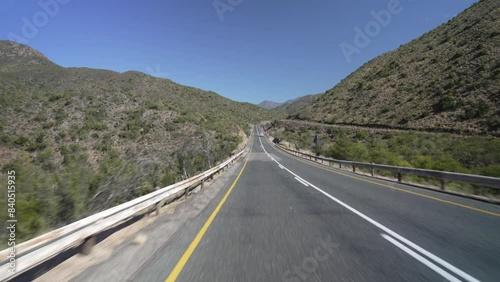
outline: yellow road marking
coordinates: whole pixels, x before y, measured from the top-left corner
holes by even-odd
[[[355,176],[347,174],[326,168],[322,166],[317,165],[290,154],[285,153],[278,149],[281,154],[286,155],[306,164],[337,174],[345,176],[365,182],[374,184],[395,190],[423,197],[445,203],[476,211],[484,213],[491,215],[500,217],[500,214],[462,204],[451,201],[445,200],[431,196],[395,187],[369,180]]]
[[[165,281],[167,282],[171,282],[175,281],[178,277],[191,256],[195,250],[215,218],[222,207],[235,186],[243,172],[247,164],[250,157],[252,151],[252,147],[250,147],[250,150],[244,164],[237,177],[218,205],[207,220],[187,249]]]

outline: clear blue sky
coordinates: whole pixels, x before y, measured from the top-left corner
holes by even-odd
[[[67,4],[58,4],[58,10],[52,5],[48,16],[38,1],[2,0],[0,13],[0,39],[7,39],[9,32],[26,38],[28,45],[42,52],[57,64],[67,67],[81,66],[119,71],[136,70],[171,79],[179,83],[213,91],[234,100],[257,103],[265,99],[281,102],[301,95],[325,92],[364,63],[381,54],[394,49],[447,21],[474,3],[474,0],[400,0],[397,14],[392,14],[390,21],[378,31],[373,26],[370,42],[347,60],[339,45],[344,42],[354,46],[355,26],[363,30],[374,18],[370,11],[388,10],[388,3],[398,0],[353,0],[349,1],[317,0],[217,0],[223,3],[240,4],[223,13],[222,21],[213,5],[213,0],[143,0],[139,1],[113,0],[58,0]],[[36,26],[37,32],[24,27],[23,17]],[[42,0],[49,3],[57,0]]]

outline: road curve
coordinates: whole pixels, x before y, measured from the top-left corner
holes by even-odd
[[[278,150],[264,138],[254,135],[250,154],[238,164],[238,172],[196,218],[189,220],[162,244],[129,280],[134,281],[383,281],[500,281],[500,210],[499,206],[450,195],[357,175],[298,159]]]

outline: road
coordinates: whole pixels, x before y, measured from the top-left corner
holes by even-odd
[[[132,281],[382,281],[500,281],[500,207],[465,198],[358,175],[298,159],[278,150],[264,138],[255,134],[249,154],[237,164],[234,175],[229,178],[226,184],[200,212],[197,216],[191,217],[157,247],[147,260],[137,259],[140,266],[128,279]],[[100,269],[96,268],[83,273],[78,280],[87,280]]]

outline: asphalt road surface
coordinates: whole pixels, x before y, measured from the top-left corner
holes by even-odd
[[[136,258],[137,269],[126,279],[133,281],[500,281],[500,207],[469,199],[362,176],[296,158],[277,149],[255,131],[250,152],[234,168],[235,172],[198,214],[187,219],[149,254],[147,259]],[[88,280],[95,268],[80,276],[78,280]],[[100,280],[93,276],[92,281]]]

